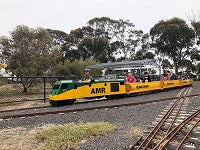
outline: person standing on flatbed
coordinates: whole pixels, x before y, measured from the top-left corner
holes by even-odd
[[[90,74],[90,69],[85,69],[84,72],[84,77],[80,80],[78,81],[81,83],[90,83],[93,79],[91,75]]]

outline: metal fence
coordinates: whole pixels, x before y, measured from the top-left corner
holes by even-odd
[[[45,77],[42,76],[38,77],[0,77],[0,104],[16,102],[28,101],[39,100],[43,100],[45,103],[51,91],[54,84],[57,80],[61,80],[68,79],[76,80],[76,77]]]
[[[0,104],[11,103],[16,102],[31,101],[38,100],[42,100],[45,102],[46,102],[54,84],[57,80],[63,80],[67,79],[74,80],[80,79],[80,77],[69,76],[67,77],[59,76],[55,77],[46,77],[42,76],[38,77],[32,76],[34,77],[0,77]],[[153,77],[152,76],[152,81],[159,80],[159,77],[157,76]],[[97,79],[102,78],[98,76],[93,78]]]

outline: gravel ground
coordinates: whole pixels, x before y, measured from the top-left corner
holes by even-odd
[[[191,85],[192,89],[191,94],[200,94],[200,81],[194,81],[192,87]]]
[[[185,111],[190,112],[193,110],[198,108],[199,110],[200,108],[200,96],[197,96],[189,98],[189,102],[187,108],[187,110]],[[200,81],[196,81],[196,83],[195,81],[191,87],[192,87],[192,90],[190,94],[192,95],[193,94],[200,94]]]
[[[118,130],[105,136],[105,137],[95,139],[91,139],[80,147],[80,149],[92,149],[90,150],[99,149],[124,149],[128,147],[134,141],[135,137],[126,137],[125,135],[134,127],[143,128],[143,129],[147,128],[147,125],[151,123],[162,110],[169,102],[160,102],[162,103],[149,104],[145,105],[141,105],[137,107],[126,107],[113,109],[101,110],[82,112],[72,113],[68,113],[63,115],[57,114],[59,115],[49,115],[43,116],[36,118],[35,117],[22,119],[22,118],[17,119],[13,119],[5,121],[1,121],[1,128],[15,127],[19,126],[29,128],[31,128],[49,123],[54,124],[64,124],[72,122],[76,123],[81,122],[101,121],[110,122],[117,126]]]
[[[166,101],[164,102],[156,103],[134,106],[123,107],[119,108],[94,110],[82,112],[71,113],[51,115],[47,115],[38,117],[22,118],[17,118],[5,120],[0,121],[0,129],[19,127],[31,128],[38,127],[42,126],[48,123],[53,124],[64,124],[73,122],[76,123],[82,122],[101,121],[106,121],[111,123],[117,126],[117,130],[102,137],[96,138],[91,138],[84,143],[78,148],[81,150],[122,150],[127,149],[129,145],[133,143],[134,141],[139,135],[134,132],[130,132],[134,129],[141,129],[143,130],[148,128],[148,125],[152,123],[155,119],[171,101]],[[95,102],[78,105],[63,106],[58,108],[48,108],[48,111],[65,109],[70,109],[84,107],[100,106],[104,105],[115,104],[144,101],[177,96],[176,95],[183,89],[176,89],[168,91],[144,95],[134,97],[112,100],[100,102]],[[200,106],[199,100],[200,98],[199,96],[191,99],[193,100],[188,104],[188,108],[193,109]],[[191,94],[195,94],[199,93],[200,86],[199,82],[195,83],[193,86]],[[28,112],[26,109],[26,113]]]
[[[65,110],[72,109],[84,108],[88,107],[101,106],[109,105],[122,104],[126,103],[141,102],[145,101],[156,100],[164,98],[175,97],[177,93],[181,91],[183,89],[176,89],[165,92],[161,92],[148,94],[136,96],[134,97],[126,97],[122,99],[118,99],[108,100],[100,101],[90,102],[78,104],[69,105],[57,107],[44,108],[36,109],[33,110],[33,109],[17,111],[9,112],[0,113],[0,115],[11,115],[18,114],[33,113],[51,111]]]

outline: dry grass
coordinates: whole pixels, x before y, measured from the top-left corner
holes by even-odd
[[[38,145],[37,139],[35,137],[38,131],[42,129],[38,128],[32,129],[27,129],[19,127],[17,128],[4,129],[0,131],[0,139],[1,137],[0,143],[1,147],[0,149],[5,150],[27,150],[31,149],[32,150],[36,150],[40,149],[40,146],[42,145]],[[47,127],[42,127],[45,128]]]
[[[28,88],[28,92],[27,93],[23,93],[23,88],[22,84],[4,84],[6,85],[1,85],[0,88],[0,96],[6,96],[11,95],[15,96],[20,94],[23,95],[28,95],[39,94],[43,94],[44,87],[43,86],[45,85],[41,84],[35,84],[35,85]],[[46,92],[50,93],[52,89],[51,85],[47,83],[46,86]]]
[[[0,110],[2,111],[6,110],[19,109],[24,108],[37,107],[44,106],[48,106],[50,105],[48,101],[48,99],[45,104],[43,101],[33,101],[19,102],[16,103],[12,102],[14,103],[2,104],[0,106]]]
[[[8,85],[4,85],[0,86],[0,96],[6,95],[7,94],[11,95],[19,93],[21,93],[22,89],[22,85],[18,84],[6,84]]]
[[[38,84],[33,87],[31,87],[28,89],[28,93],[23,93],[23,88],[21,84],[8,84],[4,85],[1,85],[0,88],[0,103],[3,103],[1,104],[0,105],[0,110],[6,110],[22,108],[30,107],[35,106],[44,106],[49,105],[48,100],[47,103],[43,103],[43,101],[39,101],[36,99],[42,99],[44,95],[43,94],[43,86],[42,84]],[[48,98],[48,93],[50,93],[51,89],[49,84],[48,84],[45,86],[49,88],[47,89],[46,90],[46,95]],[[29,100],[33,100],[35,99],[37,101],[27,101]],[[14,102],[16,101],[22,101],[20,102]],[[9,103],[6,103],[7,102]]]
[[[143,127],[134,127],[132,128],[123,136],[128,137],[133,137],[142,136],[143,132],[145,128]]]
[[[48,150],[58,150],[77,149],[78,145],[79,144],[85,142],[87,138],[91,137],[92,136],[99,137],[97,136],[102,136],[108,132],[110,132],[115,129],[116,129],[116,127],[109,123],[101,122],[91,122],[93,123],[88,123],[60,125],[47,124],[47,125],[38,128],[30,129],[22,128],[20,127],[16,128],[4,129],[0,131],[0,150],[30,150],[28,149],[35,150],[41,150],[39,149]]]

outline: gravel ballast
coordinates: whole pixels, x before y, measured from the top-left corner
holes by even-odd
[[[57,107],[52,107],[35,109],[31,109],[18,111],[6,112],[0,113],[0,115],[12,115],[19,114],[34,113],[32,112],[37,113],[51,111],[65,110],[74,109],[91,107],[100,106],[111,105],[115,105],[129,103],[143,102],[152,100],[156,100],[166,98],[174,97],[177,95],[175,94],[179,92],[183,89],[173,89],[175,90],[170,90],[166,92],[151,93],[142,95],[138,95],[133,97],[125,97],[120,99],[116,99],[99,101],[82,103]]]
[[[105,150],[122,150],[127,149],[130,144],[133,144],[139,135],[133,133],[131,134],[127,134],[134,128],[138,128],[143,130],[148,128],[148,127],[171,101],[166,101],[164,102],[154,103],[142,105],[107,109],[94,110],[82,112],[78,112],[62,114],[51,115],[47,115],[35,117],[23,118],[16,118],[5,120],[0,120],[0,129],[9,128],[21,127],[30,128],[39,127],[48,123],[55,124],[60,124],[86,122],[99,121],[110,122],[114,125],[117,126],[117,130],[106,135],[102,137],[96,138],[92,137],[84,143],[80,145],[79,149],[82,150]],[[112,104],[119,104],[131,102],[137,102],[153,100],[171,97],[175,97],[183,89],[177,89],[164,92],[155,93],[126,98],[106,101],[100,102],[95,102],[78,105],[63,106],[56,108],[47,108],[47,111],[58,110],[72,109],[77,108],[90,107],[107,105]],[[188,104],[188,111],[200,107],[200,96],[192,98],[191,99]],[[190,94],[195,94],[199,93],[200,86],[199,81],[192,86],[192,90]],[[29,113],[29,110],[26,110],[25,113]],[[12,113],[18,113],[17,111]]]

